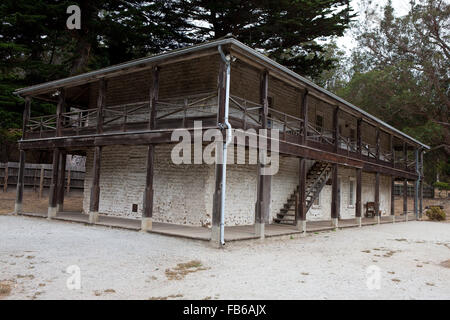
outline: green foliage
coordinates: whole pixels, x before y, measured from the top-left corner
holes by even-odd
[[[446,219],[446,215],[444,211],[439,207],[429,207],[431,208],[426,211],[426,215],[430,220],[437,221],[442,221]]]
[[[435,182],[433,185],[434,187],[439,189],[440,190],[450,190],[450,183],[442,182],[438,181],[440,182]]]

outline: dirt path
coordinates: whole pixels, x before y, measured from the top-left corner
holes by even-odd
[[[212,249],[205,243],[151,234],[17,216],[0,216],[0,282],[10,287],[10,292],[3,295],[3,299],[125,299],[129,298],[144,299],[388,299],[450,299],[450,223],[416,222],[389,224],[312,234],[300,239],[268,240],[262,243],[256,242],[229,243],[224,250]],[[80,270],[81,286],[80,290],[69,290],[66,283],[70,276],[66,271],[69,266],[74,270]],[[380,290],[372,286],[370,291],[367,286],[368,277],[373,280],[374,270],[380,274]]]
[[[48,208],[48,197],[45,193],[41,199],[39,199],[38,194],[32,190],[26,189],[24,193],[24,200],[23,204],[25,212],[47,212]],[[15,190],[10,189],[7,193],[0,191],[0,214],[5,214],[10,213],[14,211],[14,206],[15,202],[16,194]],[[67,195],[65,197],[64,204],[65,210],[70,211],[82,211],[82,197],[83,195],[81,191],[72,191]]]

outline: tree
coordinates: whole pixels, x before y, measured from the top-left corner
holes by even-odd
[[[449,97],[450,91],[450,53],[448,44],[450,40],[450,4],[437,0],[423,0],[419,2],[412,1],[409,13],[401,17],[396,17],[390,1],[383,9],[383,14],[380,18],[374,11],[367,11],[367,24],[361,25],[357,31],[358,46],[352,56],[352,65],[351,80],[341,88],[337,88],[337,93],[344,98],[365,109],[408,134],[430,145],[433,149],[426,156],[426,170],[429,179],[433,180],[437,173],[441,173],[441,178],[449,179],[448,171],[450,148],[450,129],[448,120],[450,103]]]
[[[265,54],[302,75],[315,79],[320,75],[322,71],[332,69],[334,61],[328,60],[324,54],[324,45],[319,44],[316,40],[333,36],[342,36],[351,20],[355,15],[351,13],[351,8],[348,0],[265,0],[245,1],[233,0],[225,1],[194,0],[183,2],[192,20],[198,22],[192,24],[193,35],[198,39],[211,39],[221,37],[231,33],[241,41],[254,48],[262,50]]]

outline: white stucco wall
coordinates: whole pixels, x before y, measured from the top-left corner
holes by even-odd
[[[215,182],[215,165],[176,165],[172,163],[170,156],[172,145],[158,145],[156,149],[154,177],[154,204],[153,221],[200,226],[210,226]],[[104,214],[138,219],[142,216],[143,196],[145,185],[147,146],[109,146],[103,148],[100,175],[100,200],[99,211]],[[257,166],[248,164],[243,165],[231,164],[227,168],[227,185],[225,222],[228,226],[253,224],[257,190]],[[271,178],[271,198],[270,217],[274,218],[298,185],[298,159],[289,157],[280,157],[279,172]],[[349,180],[354,179],[354,188],[356,188],[356,170],[339,166],[339,173],[341,193],[341,218],[352,218],[355,214],[354,206],[349,205]],[[331,215],[331,186],[326,184],[320,195],[319,207],[313,206],[307,213],[307,220],[329,220]],[[83,204],[84,211],[88,213],[90,197],[90,189],[92,178],[93,150],[87,150],[85,186]],[[390,209],[390,177],[380,176],[380,208],[384,214],[388,214]],[[363,173],[362,198],[363,204],[374,199],[375,174]],[[138,205],[138,212],[132,212],[133,203]],[[314,161],[307,161],[308,170]]]

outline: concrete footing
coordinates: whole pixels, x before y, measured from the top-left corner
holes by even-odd
[[[57,212],[63,212],[63,204],[57,204],[57,207],[56,208]]]
[[[143,217],[141,220],[141,231],[151,231],[152,229],[152,218],[148,217]]]
[[[405,216],[405,221],[408,222],[408,213],[406,213]]]
[[[338,228],[339,224],[338,226],[338,218],[332,218],[331,221],[332,227],[337,228]]]
[[[392,223],[395,223],[395,215],[392,215]]]
[[[377,224],[380,224],[381,222],[381,216],[378,214],[376,217]]]
[[[23,213],[23,204],[21,203],[16,202],[15,204],[14,213],[15,214],[19,214]]]
[[[298,230],[304,234],[306,233],[306,220],[299,220],[298,222],[297,220],[297,225],[296,225]]]
[[[255,233],[259,238],[264,239],[265,235],[265,224],[263,223],[255,223],[254,228],[255,226]]]
[[[221,246],[220,241],[220,226],[212,226],[211,229],[211,241],[210,241],[213,247],[217,247],[216,248]]]
[[[94,224],[92,223],[96,223],[98,222],[98,218],[99,214],[98,212],[89,212],[89,223]]]
[[[48,207],[47,219],[51,219],[55,217],[56,217],[57,211],[57,207]]]
[[[362,225],[362,218],[360,217],[356,217],[356,223],[358,226],[359,227],[363,226]]]

